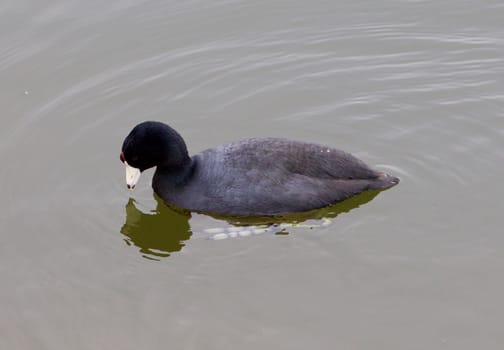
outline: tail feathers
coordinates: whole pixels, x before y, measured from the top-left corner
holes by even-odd
[[[379,173],[379,174],[378,178],[371,183],[369,189],[386,189],[392,187],[396,185],[400,182],[399,178],[389,175],[385,173]]]

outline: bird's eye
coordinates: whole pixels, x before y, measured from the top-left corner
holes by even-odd
[[[120,158],[121,162],[123,162],[124,164],[125,160],[124,154],[122,151],[120,154]]]

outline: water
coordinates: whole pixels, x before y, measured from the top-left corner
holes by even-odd
[[[0,273],[0,349],[128,349],[169,347],[179,349],[427,349],[500,349],[502,342],[504,258],[499,248],[504,244],[502,233],[504,149],[504,7],[500,1],[288,1],[156,1],[124,0],[106,4],[100,1],[4,1],[0,5],[0,158],[1,222]],[[296,218],[257,234],[212,239],[215,234],[261,228],[195,213],[189,218],[157,202],[149,185],[152,171],[145,173],[133,194],[125,189],[123,167],[118,159],[122,139],[136,123],[149,119],[167,121],[184,136],[191,153],[244,137],[276,136],[321,143],[346,150],[402,179],[399,186],[379,194],[370,194],[307,218]]]

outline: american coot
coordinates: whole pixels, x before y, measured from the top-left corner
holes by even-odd
[[[261,215],[272,216],[305,211],[330,205],[367,190],[388,188],[397,184],[399,179],[378,171],[373,170],[354,156],[339,150],[315,144],[276,138],[253,138],[227,144],[207,150],[190,157],[183,139],[172,127],[160,122],[149,121],[137,124],[124,141],[120,158],[126,167],[126,180],[128,188],[133,189],[139,179],[141,172],[152,167],[157,167],[152,182],[153,190],[167,203],[190,210],[231,215]]]

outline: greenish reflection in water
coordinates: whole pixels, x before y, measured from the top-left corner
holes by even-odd
[[[143,257],[148,259],[159,260],[159,258],[168,257],[171,253],[179,251],[185,246],[184,242],[188,240],[192,234],[189,223],[190,214],[177,211],[167,206],[155,195],[157,203],[156,209],[150,213],[144,213],[135,206],[135,200],[130,198],[126,206],[126,221],[120,232],[126,236],[125,241],[128,245],[133,245],[139,247]]]
[[[193,234],[189,222],[191,214],[186,210],[166,205],[158,196],[153,195],[157,202],[157,208],[149,213],[144,213],[135,206],[135,200],[130,198],[126,206],[126,221],[120,232],[126,236],[125,241],[128,245],[139,247],[143,257],[153,260],[158,260],[170,256],[171,253],[180,251]],[[203,213],[228,223],[233,227],[268,227],[264,232],[272,232],[276,234],[288,234],[288,227],[305,227],[300,224],[308,220],[325,220],[323,225],[315,223],[305,226],[310,228],[327,225],[328,219],[332,219],[372,200],[381,191],[368,191],[331,206],[306,212],[273,217],[258,216],[234,217],[209,213]]]

